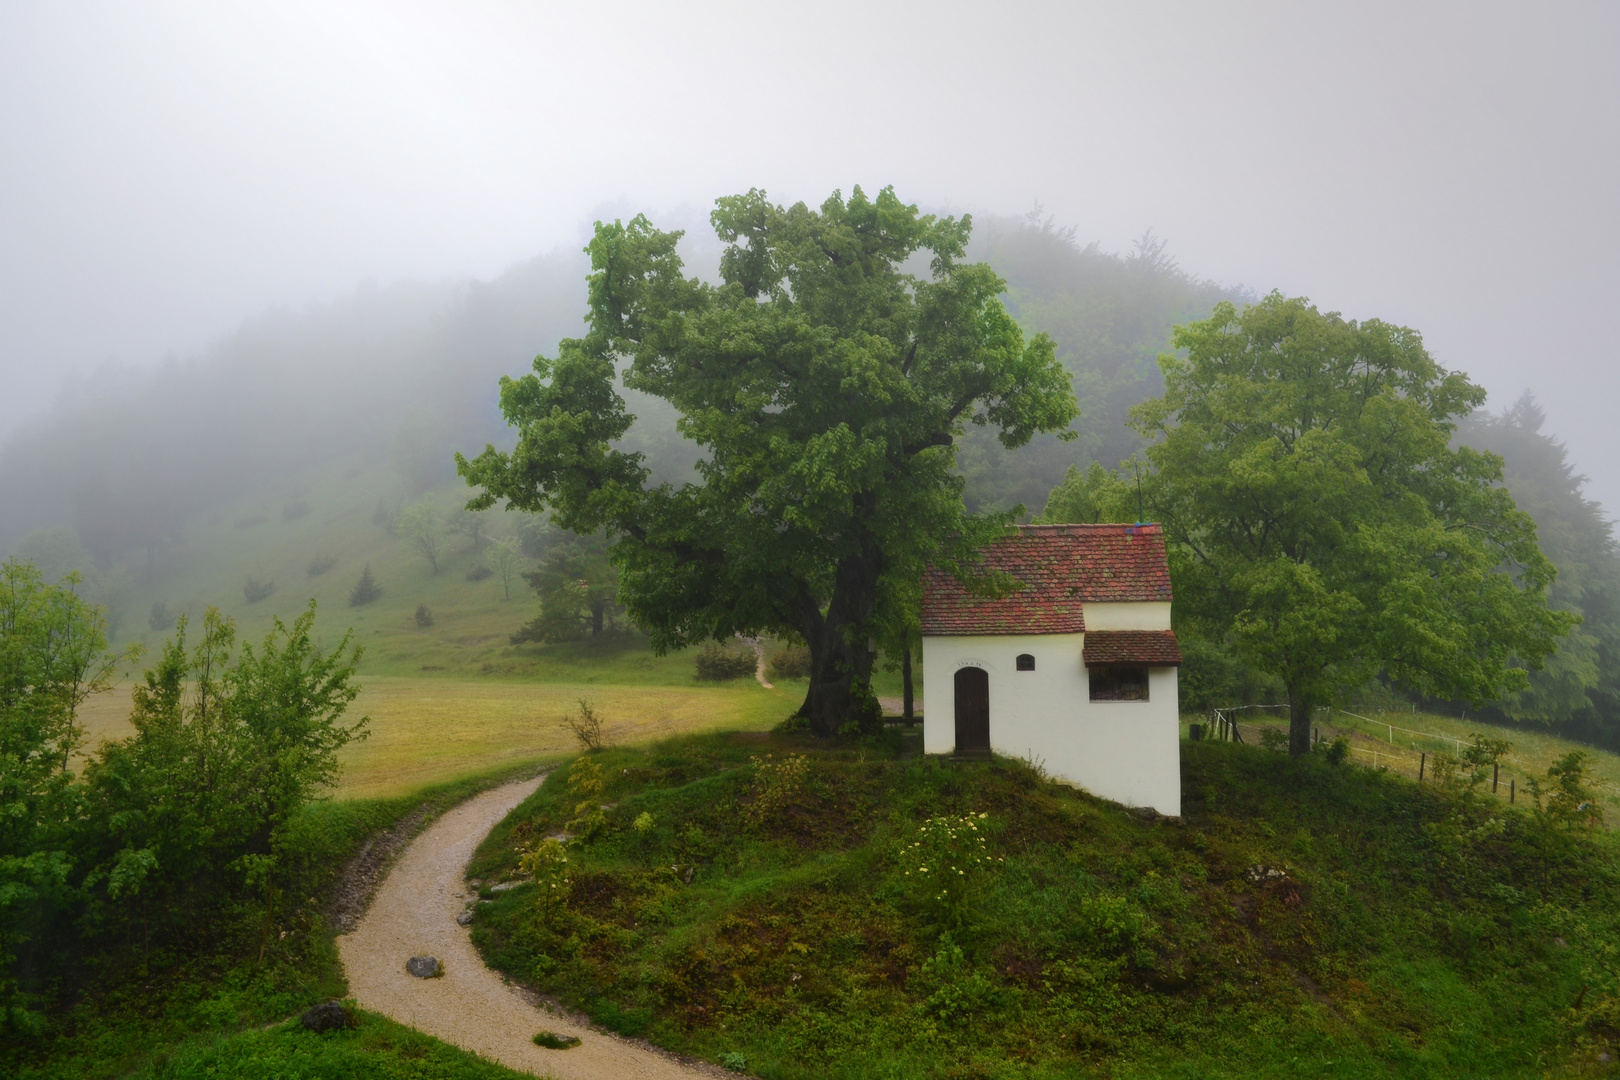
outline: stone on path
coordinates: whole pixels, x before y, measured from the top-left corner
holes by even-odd
[[[440,964],[436,958],[428,956],[414,956],[407,961],[406,968],[408,973],[419,978],[431,978],[440,975]]]

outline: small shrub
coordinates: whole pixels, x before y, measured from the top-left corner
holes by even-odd
[[[148,621],[149,628],[155,631],[163,632],[173,628],[177,620],[176,614],[170,610],[166,602],[160,600],[154,602],[150,610]]]
[[[566,852],[562,843],[554,838],[542,841],[522,854],[518,862],[519,871],[530,876],[536,885],[535,903],[548,915],[559,909],[566,901],[571,890],[571,879]]]
[[[577,713],[570,713],[563,719],[587,753],[601,750],[604,744],[601,719],[588,699],[579,698]]]
[[[414,618],[416,625],[420,628],[424,628],[432,626],[434,621],[433,615],[430,609],[424,604],[419,604],[414,614]]]
[[[1598,801],[1598,795],[1591,785],[1594,779],[1586,762],[1586,752],[1573,749],[1548,768],[1547,773],[1550,783],[1544,786],[1537,778],[1531,777],[1525,782],[1533,801],[1533,815],[1543,827],[1557,827],[1572,830],[1576,828],[1595,828],[1603,822],[1603,811]]]
[[[256,603],[267,598],[275,592],[276,586],[273,580],[260,581],[250,577],[244,585],[243,594],[248,603]]]
[[[336,562],[335,557],[323,556],[311,560],[307,567],[308,576],[320,576],[332,568]]]
[[[1477,787],[1487,781],[1499,763],[1512,749],[1512,743],[1508,740],[1487,737],[1473,732],[1470,745],[1461,752],[1461,764],[1470,770],[1469,784]]]
[[[364,568],[361,577],[350,593],[348,600],[349,606],[359,606],[372,602],[381,596],[382,591],[374,579],[368,563]]]
[[[477,565],[466,573],[466,580],[475,582],[484,580],[492,576],[495,572],[487,566],[483,565]]]
[[[775,651],[769,659],[768,674],[773,679],[807,678],[811,670],[811,653],[806,645],[789,645]]]
[[[933,956],[923,962],[919,972],[919,983],[924,990],[930,991],[927,997],[916,1006],[918,1011],[949,1024],[965,1021],[980,1011],[995,996],[995,988],[983,975],[970,967],[962,949],[953,942],[950,932],[941,935],[939,948]]]
[[[295,520],[309,514],[310,508],[307,502],[300,500],[285,503],[282,509],[282,519],[288,521]]]
[[[381,526],[390,536],[394,535],[397,516],[397,512],[387,506],[385,502],[379,499],[371,519],[373,525]]]
[[[593,760],[579,757],[570,767],[567,782],[569,793],[575,800],[573,817],[567,824],[567,828],[577,836],[587,838],[607,823],[605,814],[600,804],[604,783],[601,766]]]
[[[1001,863],[1001,858],[989,855],[985,826],[988,814],[931,816],[900,843],[896,855],[907,890],[948,919],[959,920],[968,892],[985,876]]]
[[[808,757],[801,755],[789,755],[778,762],[769,754],[763,759],[756,756],[750,757],[755,769],[751,800],[742,807],[742,815],[749,824],[758,826],[777,816],[794,799],[800,794],[809,765]]]
[[[632,828],[640,838],[645,839],[649,836],[655,827],[655,820],[649,812],[644,811],[635,818],[632,824]]]
[[[742,1053],[735,1051],[722,1052],[718,1057],[718,1063],[723,1067],[730,1070],[741,1072],[746,1071],[748,1067],[746,1058]]]
[[[1329,764],[1336,766],[1342,765],[1348,758],[1350,751],[1350,745],[1347,739],[1341,737],[1334,740],[1326,746],[1323,752],[1325,757]]]
[[[695,659],[696,675],[698,679],[706,681],[724,681],[753,675],[757,668],[757,657],[751,649],[737,645],[724,646],[715,642],[708,642],[699,651]]]

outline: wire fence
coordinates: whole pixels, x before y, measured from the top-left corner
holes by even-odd
[[[1456,736],[1409,728],[1335,707],[1318,710],[1322,719],[1312,725],[1311,742],[1330,742],[1343,737],[1351,754],[1360,755],[1368,764],[1423,781],[1432,776],[1436,752],[1459,757],[1470,741]],[[1277,730],[1276,725],[1263,722],[1266,711],[1287,713],[1287,705],[1247,705],[1212,708],[1209,721],[1195,737],[1257,745],[1263,732]],[[1510,752],[1502,756],[1486,788],[1506,801],[1516,802],[1518,780],[1540,775],[1544,767]],[[1620,794],[1620,783],[1594,776],[1593,785],[1613,797]],[[1239,722],[1240,715],[1251,712],[1261,714],[1248,722]],[[1429,740],[1434,746],[1413,745],[1416,740]],[[1407,736],[1398,742],[1397,735]]]

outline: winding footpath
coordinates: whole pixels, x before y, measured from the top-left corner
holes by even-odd
[[[650,1046],[589,1028],[562,1014],[545,1010],[534,998],[486,967],[471,942],[469,930],[455,922],[466,903],[465,869],[476,848],[492,827],[538,787],[541,777],[492,789],[448,811],[411,843],[394,866],[355,930],[336,939],[351,994],[359,1005],[513,1069],[560,1080],[680,1080],[731,1075],[714,1068],[687,1064]],[[406,973],[406,961],[417,954],[437,957],[444,973],[440,978],[420,979]],[[580,1038],[581,1044],[565,1051],[537,1047],[531,1039],[540,1029]]]

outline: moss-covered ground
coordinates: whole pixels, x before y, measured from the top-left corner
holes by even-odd
[[[591,755],[558,772],[490,836],[470,871],[486,883],[517,877],[521,853],[568,830],[566,879],[552,869],[480,906],[473,933],[491,964],[618,1029],[768,1077],[1504,1077],[1608,1073],[1615,1050],[1620,866],[1611,834],[1541,825],[1526,809],[1316,755],[1299,761],[1253,746],[1183,742],[1184,818],[1155,820],[1049,780],[1023,762],[903,758],[900,736],[845,749],[814,748],[793,735],[694,737]],[[941,900],[935,875],[957,863],[967,870]],[[566,899],[540,899],[552,881]]]

